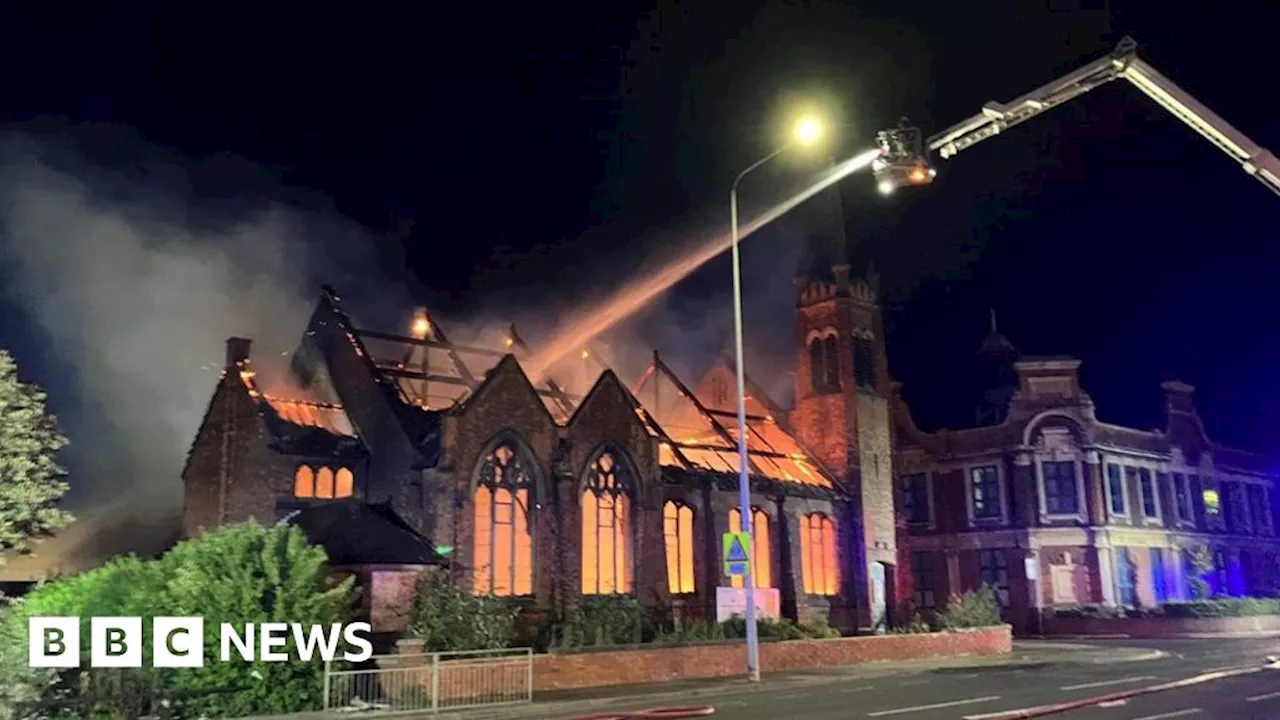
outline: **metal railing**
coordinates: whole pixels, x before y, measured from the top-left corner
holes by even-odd
[[[326,663],[324,678],[324,711],[329,712],[356,713],[383,715],[430,712],[533,702],[533,654],[530,648],[500,650],[382,655],[373,657],[360,668],[336,670]]]

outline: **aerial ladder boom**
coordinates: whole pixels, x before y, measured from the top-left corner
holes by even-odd
[[[988,103],[979,114],[929,138],[925,144],[926,152],[936,151],[945,159],[999,133],[1116,79],[1125,79],[1237,161],[1247,173],[1254,176],[1275,193],[1280,195],[1280,161],[1269,151],[1261,147],[1142,60],[1137,55],[1135,42],[1126,36],[1112,54],[1007,103]]]

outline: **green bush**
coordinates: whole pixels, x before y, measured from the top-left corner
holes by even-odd
[[[1168,617],[1181,618],[1210,618],[1247,617],[1280,614],[1280,599],[1262,598],[1217,598],[1211,599],[1167,603],[1162,606],[1163,614]]]
[[[647,615],[634,597],[623,595],[602,595],[584,597],[579,605],[570,608],[552,628],[551,647],[572,648],[638,644],[645,640]]]
[[[991,627],[1003,624],[1000,607],[994,589],[984,584],[981,588],[951,597],[945,611],[938,614],[936,624],[940,629],[951,630],[965,628]]]
[[[826,639],[840,637],[840,632],[823,621],[808,623],[798,623],[788,619],[758,618],[757,623],[758,638],[768,640],[787,640]],[[735,615],[723,623],[726,637],[736,639],[746,637],[746,620],[740,616]]]
[[[889,629],[889,634],[926,634],[936,631],[929,623],[925,622],[920,614],[916,612],[908,623],[902,624]]]
[[[417,587],[410,629],[414,637],[422,641],[426,652],[441,652],[498,649],[509,647],[515,636],[518,611],[502,599],[494,596],[477,596],[462,588],[445,572],[429,572],[420,580]]]
[[[101,668],[86,672],[78,680],[63,672],[60,684],[70,693],[78,692],[77,683],[89,685],[98,705],[91,712],[105,712],[107,717],[131,717],[141,696],[158,692],[183,694],[187,712],[222,717],[311,710],[321,707],[323,661],[316,655],[309,661],[269,662],[220,661],[220,625],[273,622],[328,625],[350,622],[357,597],[350,579],[339,583],[331,578],[324,549],[310,545],[299,529],[286,525],[268,529],[254,523],[229,526],[177,545],[159,559],[118,558],[95,570],[38,586],[12,611],[3,628],[25,649],[27,635],[26,618],[33,615],[75,615],[83,618],[82,637],[87,637],[90,616],[140,616],[144,618],[144,668],[104,673]],[[202,616],[205,620],[205,667],[171,669],[149,668],[152,649],[150,619],[156,616]],[[290,636],[285,649],[292,655],[295,643]],[[47,688],[39,690],[42,698],[51,698]]]

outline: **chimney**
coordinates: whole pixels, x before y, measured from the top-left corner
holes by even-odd
[[[1166,412],[1172,415],[1176,413],[1191,415],[1197,415],[1193,397],[1194,387],[1188,384],[1176,380],[1163,382],[1161,386],[1166,398]]]
[[[252,340],[236,337],[226,339],[226,368],[234,368],[240,363],[249,360],[251,344]]]

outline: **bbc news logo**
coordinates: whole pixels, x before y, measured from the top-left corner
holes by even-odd
[[[285,662],[295,659],[308,662],[317,655],[326,662],[340,659],[350,662],[362,662],[373,656],[369,623],[306,625],[295,623],[247,623],[240,627],[224,622],[219,629],[221,662],[231,662],[234,654],[244,661]],[[137,668],[143,666],[144,620],[140,617],[92,617],[90,621],[89,654],[91,667]],[[152,667],[192,668],[205,666],[204,617],[155,617],[152,621]],[[29,666],[37,668],[75,668],[81,665],[81,619],[77,617],[44,617],[29,618]],[[337,652],[344,643],[352,649]],[[287,651],[291,637],[293,654]]]

